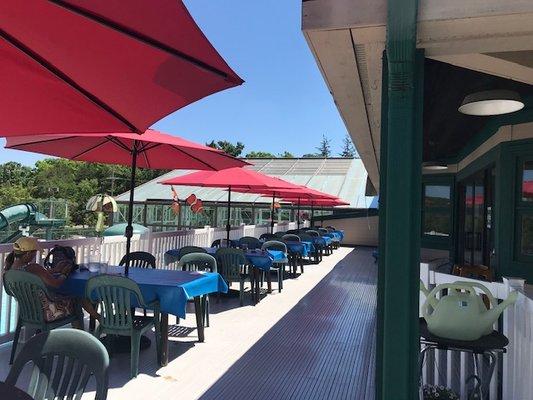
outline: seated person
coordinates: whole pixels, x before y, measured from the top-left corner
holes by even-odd
[[[5,270],[15,269],[25,271],[39,276],[44,283],[50,290],[53,294],[53,298],[49,298],[45,293],[40,293],[40,299],[44,314],[45,321],[50,322],[72,315],[75,311],[76,299],[64,296],[54,293],[54,289],[59,288],[64,282],[71,270],[71,265],[67,263],[61,263],[52,269],[47,269],[35,262],[38,248],[38,243],[36,239],[32,237],[22,237],[13,244],[13,250],[6,258]],[[99,317],[89,301],[83,300],[82,305],[91,316],[95,318]]]

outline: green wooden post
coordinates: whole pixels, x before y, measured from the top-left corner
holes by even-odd
[[[416,51],[416,34],[417,0],[396,1],[388,0],[387,40],[387,79],[386,120],[382,120],[382,125],[386,125],[386,141],[385,158],[380,160],[382,179],[380,192],[383,197],[380,213],[384,216],[384,221],[380,221],[380,242],[379,303],[380,321],[378,325],[381,331],[378,337],[378,354],[377,393],[379,399],[412,400],[418,397],[418,374],[417,361],[419,348],[418,319],[420,240],[422,138],[422,115],[424,54]]]

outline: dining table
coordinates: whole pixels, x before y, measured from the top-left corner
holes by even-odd
[[[160,305],[161,316],[162,348],[161,366],[168,365],[168,315],[171,314],[181,318],[186,318],[186,305],[189,300],[194,300],[196,322],[199,342],[203,342],[205,338],[204,325],[204,303],[201,299],[210,294],[220,292],[224,293],[228,292],[228,287],[221,275],[215,272],[193,271],[185,271],[147,268],[130,268],[127,277],[137,283],[143,296],[145,303],[148,304],[154,301],[158,301]],[[75,297],[82,298],[86,297],[85,289],[88,280],[92,277],[100,274],[103,272],[91,272],[83,267],[70,274],[59,290],[61,293]],[[107,266],[105,273],[113,275],[124,276],[124,267],[116,266]],[[132,306],[142,306],[132,302]]]
[[[282,251],[267,249],[263,250],[259,249],[247,249],[243,251],[244,255],[252,269],[250,276],[251,280],[254,303],[258,303],[260,300],[260,285],[259,285],[261,273],[265,273],[267,284],[267,289],[268,293],[272,293],[272,286],[270,273],[273,263],[286,259],[286,254]],[[204,247],[207,253],[214,256],[219,248],[215,247]]]

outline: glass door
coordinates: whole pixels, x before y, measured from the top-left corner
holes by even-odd
[[[491,267],[492,262],[493,244],[493,206],[494,168],[489,168],[478,173],[462,181],[459,186],[460,194],[460,206],[459,243],[459,261],[464,264],[475,265],[484,265]]]

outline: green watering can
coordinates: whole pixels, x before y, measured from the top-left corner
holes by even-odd
[[[427,323],[428,329],[432,334],[444,338],[466,341],[473,341],[492,332],[494,324],[504,309],[515,302],[519,293],[515,291],[511,292],[505,301],[499,304],[487,287],[479,283],[474,282],[458,281],[451,283],[441,284],[429,291],[420,280],[420,290],[427,296],[422,308],[422,314]],[[487,309],[482,297],[476,293],[476,288],[488,297],[491,307]],[[447,288],[447,294],[439,299],[435,296]]]

